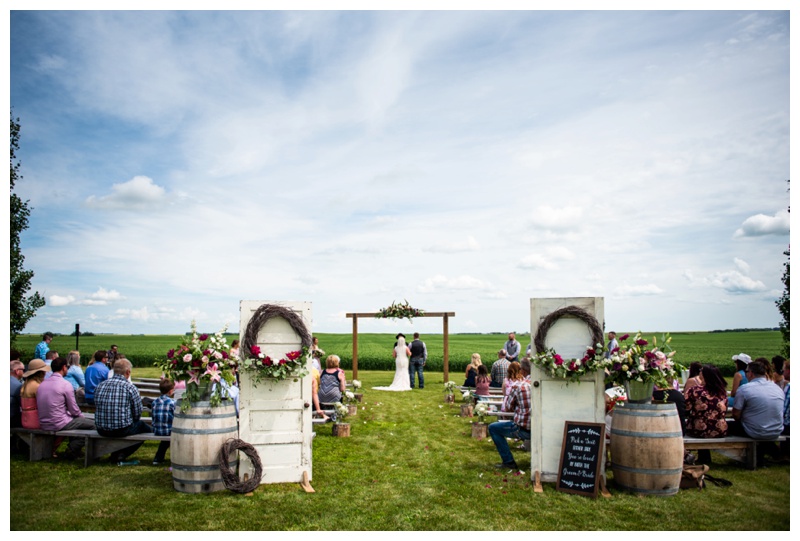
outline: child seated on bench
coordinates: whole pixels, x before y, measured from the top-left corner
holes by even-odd
[[[171,429],[174,417],[175,402],[173,398],[175,385],[173,381],[165,378],[160,381],[159,386],[161,396],[153,401],[152,406],[152,425],[154,434],[166,436],[171,434]],[[161,441],[153,461],[153,465],[160,465],[165,459],[165,454],[170,445],[170,441]]]

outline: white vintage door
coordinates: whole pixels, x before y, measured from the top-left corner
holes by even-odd
[[[299,482],[303,481],[303,472],[307,472],[308,480],[312,480],[312,414],[311,379],[310,374],[296,381],[292,379],[262,381],[255,386],[247,370],[240,373],[240,439],[254,446],[258,453],[263,469],[261,484]],[[257,343],[263,353],[275,359],[281,359],[286,353],[301,349],[301,339],[285,319],[277,317],[268,320],[258,333]],[[289,308],[301,315],[310,335],[312,322],[311,302],[251,301],[240,301],[240,341],[254,312],[263,304],[275,304]],[[253,474],[252,466],[246,456],[240,452],[240,479]]]
[[[585,376],[580,381],[567,384],[564,379],[551,377],[533,364],[531,376],[531,431],[531,475],[533,480],[536,471],[540,472],[542,482],[556,482],[557,478],[565,421],[605,423],[604,374],[600,372]],[[581,358],[592,341],[591,331],[585,322],[577,318],[564,317],[556,321],[546,334],[545,346],[554,349],[565,358]],[[575,298],[531,298],[531,336],[533,340],[541,320],[553,311],[570,306],[579,306],[596,318],[602,327],[604,323],[604,301],[602,297],[579,297]],[[605,460],[601,460],[601,476],[605,477]]]

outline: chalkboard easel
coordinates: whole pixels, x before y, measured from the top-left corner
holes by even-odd
[[[565,421],[563,440],[556,486],[559,491],[596,498],[601,484],[604,496],[609,495],[605,489],[603,479],[600,474],[601,461],[605,459],[605,424],[570,421]]]

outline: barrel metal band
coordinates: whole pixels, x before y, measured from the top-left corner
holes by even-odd
[[[238,431],[238,427],[235,426],[231,427],[227,427],[212,429],[188,429],[181,427],[177,427],[173,425],[172,429],[172,433],[185,434],[195,435],[196,434],[222,434],[236,432]]]
[[[682,432],[660,432],[662,433],[630,431],[615,429],[612,426],[611,434],[614,435],[631,437],[654,438],[682,438]]]
[[[200,414],[198,415],[185,414],[176,412],[174,416],[175,419],[207,419],[228,418],[237,416],[235,410],[228,413],[220,414],[213,414],[212,416]]]
[[[618,410],[623,416],[640,417],[649,417],[653,418],[658,417],[669,417],[678,415],[676,407],[669,410],[623,410]]]
[[[173,478],[173,481],[180,484],[189,485],[212,485],[223,484],[223,480],[220,478],[215,479],[199,480],[191,480],[177,479]]]
[[[618,464],[612,461],[612,469],[633,473],[652,475],[674,475],[682,473],[683,469],[684,468],[660,469],[634,468]]]
[[[656,495],[670,495],[677,494],[679,490],[679,487],[672,488],[666,489],[646,489],[631,487],[625,485],[615,480],[615,485],[629,491],[643,494]]]
[[[177,470],[180,471],[194,472],[213,471],[219,471],[219,464],[207,465],[187,465],[175,464],[174,461],[171,465],[173,471]],[[238,460],[234,460],[229,462],[229,467],[234,468],[238,466]]]

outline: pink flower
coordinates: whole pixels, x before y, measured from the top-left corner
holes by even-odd
[[[192,355],[188,353],[184,355],[183,360],[184,362],[188,362],[187,363],[192,361]]]
[[[207,368],[203,376],[207,375],[211,376],[211,382],[215,382],[220,380],[220,373],[218,370],[216,365],[212,363]]]
[[[169,359],[173,359],[175,352],[175,351],[176,350],[172,349],[167,352],[167,358]]]
[[[564,361],[562,357],[558,354],[555,354],[554,357],[554,364],[558,366],[559,366],[563,365]]]
[[[189,372],[190,378],[188,383],[196,382],[199,386],[200,383],[198,378],[199,374],[199,371],[194,371],[194,370]]]

